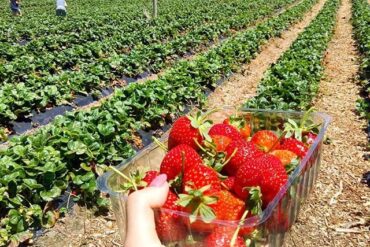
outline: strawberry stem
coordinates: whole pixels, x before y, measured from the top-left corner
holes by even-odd
[[[212,157],[216,156],[215,155],[209,152],[202,146],[200,144],[196,138],[193,139],[196,144],[203,152]]]
[[[223,167],[230,162],[231,159],[235,156],[237,151],[238,151],[238,148],[235,148],[233,152],[230,156],[222,165],[222,167]]]
[[[213,113],[221,110],[221,108],[216,108],[212,109],[206,112],[202,115],[201,120],[202,122],[205,121],[205,120],[209,115]]]
[[[250,210],[245,210],[238,224],[238,226],[232,237],[230,244],[231,247],[233,247],[235,245],[236,241],[238,235],[242,225],[243,225],[247,215],[249,211]]]
[[[112,170],[119,175],[129,182],[132,183],[133,186],[136,192],[138,190],[136,185],[135,181],[131,179],[120,171],[114,167],[112,166],[110,166],[111,171]]]
[[[166,146],[160,141],[155,137],[153,136],[152,138],[155,143],[164,151],[167,152],[168,150]]]

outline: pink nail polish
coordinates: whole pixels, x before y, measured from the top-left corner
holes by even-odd
[[[165,183],[167,179],[167,175],[165,174],[161,174],[159,175],[153,180],[152,181],[149,186],[152,187],[160,187]]]

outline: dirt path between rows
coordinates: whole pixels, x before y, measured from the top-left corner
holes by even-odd
[[[245,65],[241,68],[241,73],[234,74],[219,87],[215,91],[209,98],[207,105],[211,108],[226,105],[240,105],[246,102],[246,100],[254,96],[255,96],[257,87],[265,72],[272,64],[276,62],[281,55],[290,47],[293,42],[303,30],[316,16],[324,4],[325,0],[320,0],[304,17],[301,21],[294,25],[286,31],[282,33],[281,37],[277,37],[269,40],[267,44],[263,46],[261,52],[249,64]]]
[[[360,88],[357,77],[359,70],[359,57],[355,46],[355,42],[351,36],[352,28],[350,23],[351,11],[350,0],[342,0],[342,5],[339,10],[335,34],[329,45],[324,62],[326,67],[324,78],[321,82],[319,95],[315,104],[317,110],[325,112],[332,116],[333,120],[327,134],[331,141],[330,146],[325,144],[320,174],[314,192],[301,210],[298,220],[286,238],[286,246],[369,246],[370,242],[370,188],[360,182],[363,172],[370,170],[370,162],[363,159],[367,142],[367,137],[364,131],[367,121],[359,119],[355,112],[356,101],[359,97]]]

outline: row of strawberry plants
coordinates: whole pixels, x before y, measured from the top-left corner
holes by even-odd
[[[132,51],[132,49],[154,43],[160,44],[164,39],[170,39],[177,37],[185,31],[200,26],[205,19],[212,19],[211,23],[228,23],[233,16],[247,16],[263,4],[258,0],[257,3],[238,4],[238,8],[227,10],[223,4],[216,4],[211,9],[214,11],[193,11],[196,13],[191,16],[186,15],[182,16],[182,11],[177,15],[163,17],[158,19],[153,22],[143,19],[130,22],[126,20],[123,24],[113,24],[117,33],[110,36],[104,37],[104,40],[99,39],[92,42],[88,42],[76,45],[75,46],[66,33],[61,35],[63,42],[59,43],[58,40],[52,37],[45,42],[43,40],[37,39],[24,46],[15,46],[20,49],[4,47],[3,52],[10,52],[15,59],[7,59],[7,62],[0,71],[0,82],[12,82],[25,81],[33,73],[44,76],[51,74],[57,74],[60,70],[72,68],[77,65],[92,62],[106,57],[112,54],[126,54]],[[48,42],[51,47],[59,47],[64,50],[54,49],[48,50]],[[65,43],[72,43],[72,47],[68,48]],[[5,57],[11,54],[1,54]],[[226,14],[220,15],[221,10]],[[212,28],[205,28],[206,31]],[[76,37],[76,32],[72,34]],[[78,33],[78,37],[83,36]],[[85,32],[83,33],[90,33],[90,31]],[[13,68],[17,68],[16,72]]]
[[[257,96],[247,101],[245,106],[251,108],[293,110],[304,110],[310,107],[312,100],[315,96],[318,90],[320,80],[322,76],[324,68],[322,62],[326,48],[333,34],[336,21],[336,13],[341,0],[329,0],[319,14],[299,36],[289,49],[282,56],[265,74],[257,89]]]
[[[105,14],[100,14],[93,19],[88,19],[87,23],[83,20],[76,19],[73,17],[64,24],[64,26],[73,28],[72,32],[62,29],[54,34],[48,34],[48,27],[44,26],[44,36],[32,38],[26,45],[13,46],[14,39],[4,43],[5,47],[1,49],[1,55],[7,58],[8,61],[15,59],[22,60],[21,56],[33,54],[42,56],[42,52],[59,52],[78,44],[87,49],[96,45],[103,40],[112,39],[104,48],[107,49],[111,46],[121,44],[121,49],[127,47],[127,42],[132,41],[148,44],[155,41],[177,34],[185,29],[190,29],[202,24],[205,21],[215,21],[223,18],[227,18],[234,13],[238,14],[248,9],[252,3],[248,1],[246,2],[233,1],[236,5],[234,8],[228,7],[229,3],[214,3],[213,0],[208,0],[212,8],[206,7],[207,5],[196,8],[193,8],[199,4],[198,0],[193,0],[177,11],[169,11],[175,8],[178,8],[179,2],[175,1],[167,7],[163,6],[168,13],[162,14],[154,21],[148,19],[140,15],[124,12],[121,14],[109,15],[109,19]],[[8,35],[22,31],[25,28],[21,26],[12,30]],[[37,20],[32,30],[36,29]],[[102,51],[102,53],[107,53],[112,50]]]
[[[354,27],[354,31],[355,37],[357,41],[359,49],[362,55],[361,72],[362,83],[363,89],[363,99],[359,99],[357,103],[357,108],[361,116],[365,118],[370,122],[370,65],[370,4],[365,0],[353,0],[352,13],[352,22]]]
[[[85,111],[70,112],[65,116],[57,117],[51,125],[41,129],[32,135],[15,137],[10,142],[8,147],[0,152],[0,209],[1,222],[0,239],[4,243],[26,233],[29,228],[35,228],[41,225],[48,226],[53,223],[57,215],[49,202],[46,209],[45,204],[58,197],[68,186],[79,193],[83,194],[90,202],[95,204],[104,202],[102,198],[97,199],[95,176],[105,170],[108,165],[115,165],[135,153],[130,144],[132,133],[140,129],[155,129],[169,119],[172,114],[181,111],[185,105],[193,103],[202,105],[205,99],[205,92],[216,85],[217,80],[237,70],[241,64],[250,61],[269,38],[279,35],[293,23],[302,18],[303,14],[317,1],[305,0],[281,14],[262,23],[254,28],[241,33],[193,60],[180,62],[159,79],[142,84],[133,84],[123,89],[117,89],[113,97],[106,101],[101,106]]]
[[[19,83],[15,85],[12,83],[4,83],[0,88],[0,114],[3,124],[30,113],[34,109],[41,109],[52,104],[60,104],[72,99],[76,93],[86,93],[94,89],[99,88],[112,82],[120,81],[122,74],[133,77],[148,69],[153,72],[157,72],[169,64],[169,61],[175,57],[183,55],[190,49],[194,49],[206,44],[220,35],[228,36],[232,35],[230,29],[239,29],[244,28],[251,24],[255,19],[261,18],[272,13],[277,9],[291,2],[286,0],[281,0],[267,6],[262,6],[265,1],[258,1],[254,9],[254,13],[246,12],[229,18],[221,22],[199,27],[185,35],[163,44],[154,43],[150,45],[141,46],[124,55],[115,54],[107,58],[102,58],[96,61],[76,57],[73,61],[83,60],[83,64],[74,64],[79,67],[78,71],[63,71],[59,74],[54,76],[49,75],[42,78],[38,75],[24,75],[27,79],[27,83]],[[39,58],[45,63],[49,63],[44,55]],[[17,73],[19,76],[19,66],[12,66],[17,68]],[[66,62],[72,63],[66,56]],[[49,64],[55,64],[51,60]]]

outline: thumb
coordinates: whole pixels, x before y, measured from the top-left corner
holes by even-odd
[[[138,247],[147,246],[149,247],[162,246],[155,230],[154,213],[152,209],[161,207],[166,201],[169,189],[169,186],[167,182],[167,177],[165,174],[161,174],[153,180],[149,187],[136,191],[129,196],[127,205],[128,215],[127,213],[128,221],[127,235],[125,243],[125,247]]]

